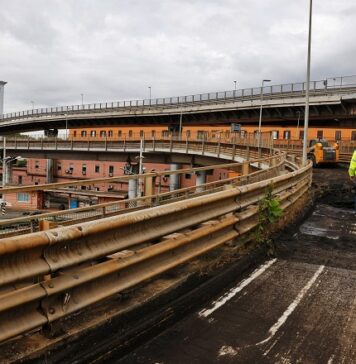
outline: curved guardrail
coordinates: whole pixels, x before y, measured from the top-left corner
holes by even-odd
[[[117,110],[117,111],[130,110],[138,112],[146,108],[166,108],[180,106],[184,106],[201,105],[211,103],[217,103],[229,101],[245,101],[259,99],[262,92],[264,99],[273,98],[299,97],[305,95],[306,82],[300,82],[298,83],[293,83],[243,89],[228,91],[206,93],[193,95],[162,98],[123,101],[54,107],[36,109],[4,114],[0,119],[4,122],[18,119],[35,118],[39,118],[62,115],[69,115],[88,112],[98,112]],[[310,95],[327,95],[336,93],[340,94],[356,90],[356,76],[345,76],[341,77],[335,77],[317,81],[310,81]]]
[[[227,169],[241,174],[235,177],[215,181],[196,186],[188,187],[179,189],[169,192],[159,193],[132,199],[127,199],[116,202],[103,203],[85,207],[72,209],[68,211],[60,211],[47,213],[4,220],[0,220],[0,238],[15,235],[24,234],[37,231],[40,229],[39,221],[50,221],[62,225],[70,225],[78,222],[82,222],[107,217],[153,206],[157,206],[192,197],[221,191],[226,185],[231,186],[239,186],[260,181],[264,179],[272,178],[280,173],[282,169],[288,168],[286,161],[286,154],[283,152],[278,152],[270,156],[259,159],[250,159],[240,163],[228,163],[215,165],[206,167],[188,168],[171,171],[157,171],[143,174],[133,175],[126,175],[107,179],[99,179],[101,182],[109,180],[111,182],[127,182],[131,179],[141,180],[143,185],[145,185],[145,179],[151,179],[157,181],[157,188],[159,192],[162,188],[162,177],[168,178],[175,175],[195,174],[204,171],[212,171],[216,169]],[[27,191],[52,189],[69,185],[78,184],[83,185],[83,183],[90,185],[98,181],[89,179],[85,181],[62,183],[55,183],[47,185],[39,185],[19,187],[10,187],[0,190],[3,194]],[[260,163],[269,168],[263,169],[252,168]],[[263,149],[263,155],[270,154],[270,151]],[[230,149],[234,148],[231,144]]]
[[[272,186],[274,196],[280,200],[282,209],[286,210],[309,190],[311,182],[311,164],[301,167],[289,161],[289,168],[283,174],[257,182],[241,186],[226,184],[223,190],[209,194],[171,203],[98,220],[94,223],[87,222],[36,233],[2,239],[0,247],[0,342],[59,321],[87,307],[168,270],[229,241],[233,241],[250,232],[258,225],[259,211],[258,204],[268,186]],[[124,256],[116,253],[125,250],[130,250],[131,254]],[[164,238],[173,233],[174,237]]]

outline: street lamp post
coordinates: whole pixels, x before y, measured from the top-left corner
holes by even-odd
[[[236,97],[237,85],[237,81],[236,80],[232,81],[234,82],[234,97]]]
[[[4,86],[5,86],[7,82],[3,81],[0,81],[0,119],[4,118],[3,117],[4,106]],[[4,135],[3,140],[3,152],[2,171],[2,182],[3,186],[5,182],[5,174],[6,164],[5,160],[6,156],[6,138]]]
[[[151,90],[151,86],[148,86],[149,90],[149,103],[151,107],[151,101],[152,95]]]
[[[182,110],[180,114],[179,127],[179,140],[182,140],[182,118],[183,114],[182,116]]]
[[[258,136],[258,149],[260,155],[261,139],[261,129],[262,119],[263,101],[263,93],[264,83],[269,82],[271,82],[271,80],[264,79],[262,82],[261,88],[261,92],[260,101],[261,102],[260,109],[259,119]]]
[[[34,111],[34,101],[30,101],[32,105],[32,111]]]
[[[65,123],[66,127],[66,141],[68,138],[68,114],[65,114],[66,120],[66,125]]]
[[[311,44],[312,22],[312,0],[310,0],[309,7],[309,22],[308,41],[308,45],[307,66],[307,70],[306,93],[305,110],[304,121],[304,126],[303,149],[303,156],[302,160],[304,166],[307,162],[307,150],[308,134],[309,112],[309,98],[310,76],[311,53]]]
[[[299,139],[299,134],[300,118],[301,113],[298,109],[297,114],[298,114],[297,127],[296,139]]]
[[[84,95],[85,94],[81,93],[81,100],[82,108],[84,105]]]

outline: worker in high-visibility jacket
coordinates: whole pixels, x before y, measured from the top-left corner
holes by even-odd
[[[348,173],[349,171],[350,180],[353,182],[354,186],[354,190],[355,196],[354,200],[355,203],[354,208],[356,213],[356,149],[353,153],[350,163],[349,169]]]

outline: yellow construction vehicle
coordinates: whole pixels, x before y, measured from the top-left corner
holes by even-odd
[[[339,159],[339,145],[335,142],[331,147],[326,139],[314,139],[309,142],[308,158],[313,162],[313,167],[316,167],[322,164],[333,164],[338,163]]]

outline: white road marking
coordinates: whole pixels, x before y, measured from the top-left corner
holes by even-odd
[[[256,344],[256,345],[260,345],[265,343],[272,339],[279,329],[286,321],[301,301],[305,295],[309,290],[323,271],[325,267],[326,266],[322,265],[318,269],[313,276],[302,289],[294,300],[284,312],[280,318],[277,321],[269,330],[269,336],[264,340]]]
[[[263,273],[273,264],[278,260],[276,258],[269,261],[262,265],[257,269],[247,278],[241,281],[241,283],[236,287],[232,289],[222,296],[217,300],[213,302],[213,307],[209,309],[204,309],[199,312],[199,317],[207,317],[222,306],[231,299],[244,288]]]

